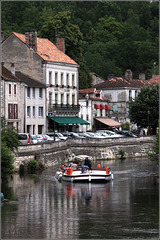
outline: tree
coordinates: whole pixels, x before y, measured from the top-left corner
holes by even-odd
[[[153,152],[148,154],[151,161],[155,161],[158,165],[159,163],[159,132],[156,137],[156,139],[152,148]]]
[[[159,113],[159,88],[158,84],[154,85],[152,87],[147,85],[141,88],[141,90],[138,94],[136,98],[130,102],[129,107],[129,113],[131,122],[137,123],[138,126],[143,127],[148,127],[153,128],[153,132],[154,134],[156,133],[156,129],[158,125]]]
[[[15,129],[13,127],[13,129],[5,127],[5,122],[3,121],[1,121],[1,169],[2,175],[4,175],[8,173],[11,173],[14,167],[13,165],[14,159],[14,152],[17,148],[19,144],[18,135]]]

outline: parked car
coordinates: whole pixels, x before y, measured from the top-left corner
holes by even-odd
[[[47,141],[46,140],[46,138],[40,134],[35,136],[37,137],[37,139],[39,143]]]
[[[119,133],[117,131],[115,134],[115,132],[108,130],[99,130],[96,132],[103,134],[101,135],[106,136],[106,134],[110,137],[124,137],[124,135],[117,134]]]
[[[130,131],[123,130],[116,132],[121,135],[123,135],[127,137],[135,137],[136,139],[137,136],[131,132]]]
[[[31,135],[31,143],[36,144],[38,143],[38,140],[36,135]]]
[[[74,132],[65,132],[61,134],[63,134],[63,135],[69,138],[79,139],[83,139],[86,137],[82,136],[78,136],[80,135]]]
[[[18,140],[19,140],[21,144],[30,144],[31,142],[31,135],[28,133],[18,133]]]
[[[47,135],[48,136],[53,140],[54,140],[54,135],[55,137],[55,141],[66,140],[63,138],[63,134],[61,137],[64,139],[62,139],[58,136],[57,135],[56,131],[55,133],[53,132],[46,132],[48,133],[43,133],[43,135]]]

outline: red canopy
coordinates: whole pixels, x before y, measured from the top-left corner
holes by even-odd
[[[109,105],[105,105],[105,109],[107,110],[111,110],[111,107]]]
[[[100,105],[96,104],[94,104],[94,108],[96,109],[100,109]]]
[[[105,105],[101,104],[100,105],[100,109],[105,109]]]

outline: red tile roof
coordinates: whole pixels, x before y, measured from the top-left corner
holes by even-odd
[[[94,94],[95,92],[95,88],[91,88],[89,89],[81,89],[80,88],[79,93],[85,93],[88,94],[86,93],[90,94]]]
[[[51,61],[55,62],[66,63],[71,64],[78,65],[77,63],[68,56],[58,49],[52,42],[47,39],[43,38],[38,38],[37,36],[37,51],[36,53],[43,59],[47,61]],[[23,42],[25,43],[25,36],[24,34],[20,34],[15,32],[10,33],[13,34]]]
[[[159,75],[157,75],[153,78],[149,79],[149,82],[152,83],[159,83],[160,77]]]
[[[117,78],[113,78],[105,81],[105,82],[94,85],[95,88],[99,88],[103,89],[104,88],[121,88],[125,87],[140,88],[144,86],[145,85],[152,85],[156,83],[148,80],[136,80],[128,81],[127,79],[119,77],[115,77]]]

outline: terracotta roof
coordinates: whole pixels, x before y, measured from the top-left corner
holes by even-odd
[[[24,74],[19,71],[16,71],[15,73],[16,77],[22,81],[24,83],[30,87],[37,87],[41,88],[44,87],[42,88],[46,87],[46,85],[38,81],[33,79],[27,75]]]
[[[96,97],[90,96],[88,97],[93,100],[105,101],[109,101],[110,100],[102,96],[100,99],[100,97]]]
[[[58,49],[52,42],[47,39],[43,38],[38,38],[37,36],[37,52],[36,52],[43,60],[56,62],[63,63],[78,65],[77,63],[68,56]],[[20,34],[15,32],[13,32],[9,35],[13,34],[23,42],[25,43],[25,36],[24,34]]]
[[[83,89],[79,90],[79,93],[85,93],[88,94],[86,93],[90,94],[94,94],[95,92],[95,88],[91,88],[89,89]]]
[[[149,79],[149,82],[152,83],[159,83],[160,79],[160,76],[158,75],[157,75],[153,78]]]
[[[136,88],[140,88],[145,85],[152,85],[152,83],[150,81],[146,80],[136,80],[128,81],[127,79],[119,77],[115,77],[117,78],[113,78],[105,81],[105,82],[94,85],[95,88],[102,88],[100,89],[107,88],[120,88],[129,87]]]
[[[16,76],[11,73],[11,71],[10,71],[1,64],[1,76],[4,80],[8,81],[12,81],[15,82],[16,81],[20,82],[20,81]]]

